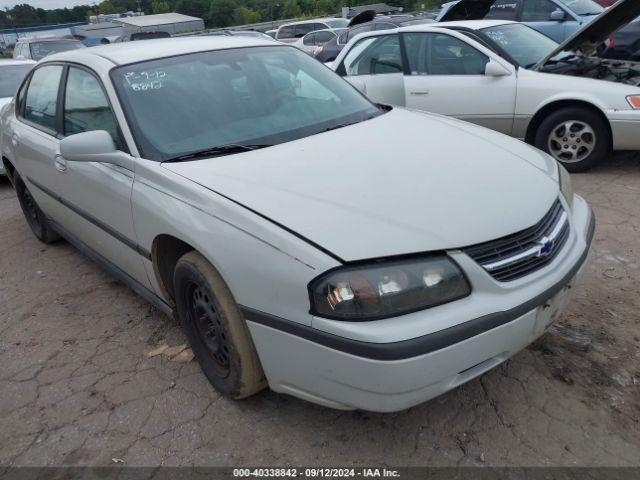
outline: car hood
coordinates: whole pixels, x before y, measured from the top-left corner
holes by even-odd
[[[394,108],[386,114],[358,124],[271,147],[239,154],[181,163],[163,163],[164,167],[248,208],[331,252],[344,261],[356,260],[463,247],[501,237],[532,226],[541,219],[559,194],[556,163],[548,156],[521,142],[491,131],[452,119]]]
[[[629,23],[640,15],[640,1],[636,0],[619,0],[616,4],[608,8],[602,13],[586,24],[567,39],[538,63],[535,68],[539,69],[549,60],[564,51],[579,51],[586,55],[591,55],[595,53],[598,47],[620,28]]]

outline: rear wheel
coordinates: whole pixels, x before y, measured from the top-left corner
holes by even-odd
[[[585,171],[604,161],[611,151],[611,136],[606,122],[597,114],[587,109],[580,107],[567,107],[551,113],[540,125],[535,136],[535,147],[547,152],[564,165],[569,172],[580,172]]]
[[[244,318],[227,285],[213,266],[199,253],[192,251],[182,256],[177,263],[174,273],[174,289],[178,314],[192,349],[203,371],[211,383],[223,395],[238,399],[247,397],[263,389],[267,383]]]
[[[19,175],[15,172],[15,186],[18,199],[27,223],[36,237],[42,242],[46,244],[52,243],[60,239],[60,236],[54,231],[46,217],[39,207]]]

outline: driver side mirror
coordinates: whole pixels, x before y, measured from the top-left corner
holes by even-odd
[[[557,9],[550,14],[549,20],[552,21],[562,22],[566,20],[566,12],[560,9]]]
[[[492,77],[496,77],[507,76],[512,73],[499,63],[492,59],[486,64],[485,71],[485,76]]]
[[[108,132],[103,130],[92,131],[84,132],[68,136],[60,141],[60,153],[63,158],[68,161],[81,162],[98,162],[116,165],[129,170],[133,170],[133,158],[126,153],[119,150]]]

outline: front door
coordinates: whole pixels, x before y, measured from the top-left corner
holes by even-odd
[[[406,107],[451,116],[468,121],[508,134],[512,131],[516,99],[517,77],[514,69],[505,62],[500,62],[510,73],[503,76],[493,76],[485,75],[486,66],[490,59],[489,56],[463,40],[447,33],[427,32],[418,32],[402,34],[407,62],[405,81]]]

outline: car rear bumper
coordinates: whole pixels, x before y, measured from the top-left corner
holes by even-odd
[[[360,409],[385,412],[401,410],[426,401],[466,382],[493,368],[521,350],[541,335],[565,307],[571,291],[584,271],[595,224],[592,213],[584,201],[577,197],[582,214],[574,217],[574,229],[579,239],[570,246],[556,269],[563,269],[555,281],[520,305],[502,310],[494,299],[495,312],[470,319],[446,329],[415,338],[387,343],[373,343],[341,337],[263,314],[254,310],[243,309],[271,389],[289,394],[330,407],[344,409]],[[429,311],[424,311],[422,320],[429,321]],[[448,308],[457,308],[454,301]]]

